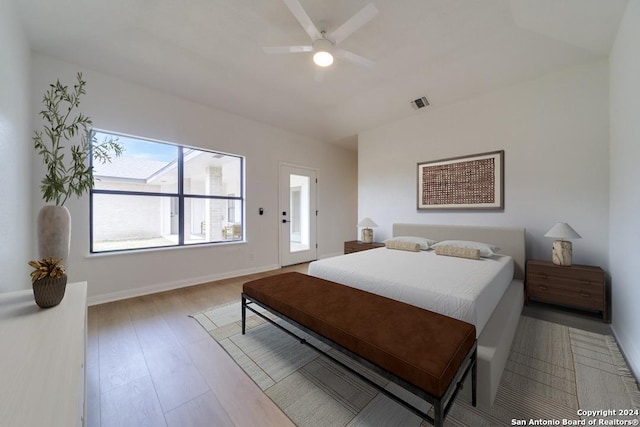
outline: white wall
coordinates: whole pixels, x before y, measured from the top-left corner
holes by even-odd
[[[72,247],[69,259],[70,281],[88,280],[90,302],[98,302],[267,269],[278,267],[278,166],[280,161],[319,169],[319,256],[341,253],[344,240],[350,238],[356,221],[357,185],[357,157],[355,153],[231,114],[209,108],[114,78],[93,70],[88,70],[34,53],[33,58],[33,116],[37,114],[40,99],[48,84],[59,77],[64,83],[73,84],[77,70],[82,72],[87,84],[87,94],[81,102],[81,109],[93,119],[96,128],[246,156],[246,235],[248,243],[186,248],[114,255],[88,256],[89,240],[88,197],[67,202],[72,218]],[[38,158],[34,158],[35,174],[39,180],[43,172]],[[34,203],[36,211],[43,203],[34,185]],[[266,211],[263,216],[257,215],[260,206]]]
[[[610,152],[610,268],[612,287],[612,327],[619,342],[636,377],[640,379],[640,319],[638,312],[640,305],[640,224],[640,174],[637,169],[640,159],[640,0],[633,0],[629,3],[610,57],[610,101],[611,105]]]
[[[29,288],[31,285],[27,263],[31,256],[32,241],[31,222],[31,158],[32,146],[29,126],[30,116],[29,112],[30,88],[29,74],[30,53],[27,41],[20,27],[17,13],[14,9],[12,0],[0,0],[0,202],[0,271],[2,275],[0,282],[0,292]]]
[[[542,236],[558,221],[568,222],[583,238],[573,241],[574,263],[599,265],[606,269],[608,264],[608,193],[609,189],[608,146],[608,63],[604,60],[547,75],[531,81],[445,107],[432,106],[406,119],[359,134],[358,218],[371,217],[380,227],[375,230],[377,241],[390,236],[392,222],[518,226],[527,228],[527,258],[551,259],[551,239]],[[417,163],[496,150],[505,150],[505,211],[458,211],[438,212],[417,210]]]

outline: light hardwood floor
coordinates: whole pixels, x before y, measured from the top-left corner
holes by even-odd
[[[87,379],[87,425],[93,427],[131,426],[140,427],[181,426],[293,426],[292,422],[261,391],[190,315],[211,307],[239,300],[242,284],[249,280],[286,271],[307,271],[307,263],[269,272],[225,280],[89,307],[88,312]]]
[[[307,272],[307,263],[265,273],[224,280],[146,296],[90,307],[88,311],[87,386],[87,425],[94,427],[133,426],[138,427],[187,426],[292,426],[291,421],[260,390],[190,315],[208,308],[239,300],[242,284],[248,280],[288,271]],[[609,325],[601,322],[595,317],[582,315],[535,303],[525,307],[522,314],[601,333],[610,333]]]

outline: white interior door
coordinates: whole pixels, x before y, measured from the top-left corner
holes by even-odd
[[[279,203],[280,209],[279,215],[280,237],[280,265],[284,266],[307,262],[317,259],[317,170],[288,164],[280,164],[280,171]]]

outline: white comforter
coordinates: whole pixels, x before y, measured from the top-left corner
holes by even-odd
[[[479,335],[513,278],[514,270],[512,257],[498,255],[491,258],[483,258],[476,260],[436,255],[434,251],[411,252],[384,248],[379,248],[312,262],[309,266],[309,274],[318,277],[384,296],[474,324]]]

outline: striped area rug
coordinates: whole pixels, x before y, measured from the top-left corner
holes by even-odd
[[[448,426],[545,425],[578,425],[595,420],[596,426],[611,421],[640,419],[640,416],[588,416],[585,412],[589,410],[640,409],[640,392],[612,336],[593,333],[521,315],[515,338],[494,405],[485,411],[470,404],[470,387],[465,387],[451,409],[445,421]],[[428,423],[356,377],[255,315],[248,316],[246,336],[241,334],[240,303],[235,303],[192,315],[271,399],[299,426],[428,426]],[[385,379],[365,369],[347,357],[310,337],[306,336],[308,340],[380,385],[429,414],[430,405]],[[279,320],[282,325],[302,336],[306,334]]]

